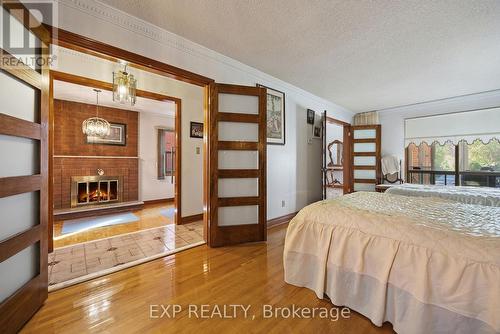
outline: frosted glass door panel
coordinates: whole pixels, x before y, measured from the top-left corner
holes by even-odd
[[[375,170],[356,170],[355,168],[354,173],[354,178],[357,179],[374,179],[376,178],[376,174]]]
[[[356,129],[358,130],[354,130],[354,136],[353,134],[354,139],[375,139],[376,137],[376,129]]]
[[[0,72],[0,101],[2,101],[2,108],[1,113],[18,118],[33,122],[39,122],[38,112],[38,91],[27,84],[3,72]]]
[[[0,263],[0,303],[2,302],[34,277],[38,275],[39,259],[39,243],[35,243],[4,261]]]
[[[40,172],[39,141],[25,138],[4,135],[0,135],[0,156],[3,157],[0,166],[0,177],[6,177],[28,175],[39,174]]]
[[[225,178],[223,179],[219,179],[218,188],[218,195],[220,198],[227,197],[236,197],[255,196],[259,196],[258,191],[258,178]]]
[[[359,183],[354,183],[354,191],[375,191],[375,184]]]
[[[354,152],[374,152],[376,151],[376,147],[375,143],[354,143]]]
[[[257,123],[228,122],[218,122],[218,141],[241,141],[258,142],[258,137],[259,131]]]
[[[357,166],[375,166],[376,164],[376,157],[372,156],[355,156],[354,159],[354,165]]]
[[[258,165],[259,161],[258,156],[258,151],[247,151],[225,150],[220,150],[218,153],[218,169],[258,169]]]
[[[219,207],[218,212],[218,226],[233,226],[237,225],[258,224],[259,220],[258,214],[259,210],[257,205],[253,205],[249,206],[239,206],[223,207]]]
[[[39,192],[31,192],[0,198],[0,211],[2,215],[2,222],[0,225],[0,241],[4,240],[16,234],[24,231],[38,224],[40,219],[39,202],[40,204]]]
[[[219,112],[233,113],[254,114],[258,114],[259,110],[259,100],[257,96],[253,96],[233,94],[219,94],[218,104],[219,106]]]

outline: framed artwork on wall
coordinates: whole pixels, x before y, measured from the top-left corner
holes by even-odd
[[[307,124],[309,124],[313,125],[315,120],[315,111],[311,109],[307,109]]]
[[[261,87],[266,89],[267,93],[267,105],[266,120],[267,124],[266,128],[267,134],[267,144],[285,145],[285,93],[271,88],[263,85],[257,84],[257,87]]]
[[[103,137],[86,136],[86,142],[89,144],[115,145],[126,146],[126,124],[114,123],[110,123],[110,135]]]
[[[193,138],[203,138],[203,123],[195,122],[190,122],[190,137]]]

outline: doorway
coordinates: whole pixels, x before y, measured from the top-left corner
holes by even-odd
[[[351,159],[350,155],[351,147],[351,137],[350,124],[331,117],[327,116],[325,111],[323,118],[323,150],[322,154],[323,166],[323,199],[332,199],[351,192]]]

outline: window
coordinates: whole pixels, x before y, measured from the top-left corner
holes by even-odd
[[[492,139],[487,143],[477,140],[470,144],[464,141],[460,141],[457,146],[451,143],[440,144],[436,142],[430,145],[423,141],[420,145],[410,144],[407,148],[407,179],[409,183],[444,185],[450,186],[459,185],[469,186],[500,187],[500,142],[496,139]]]
[[[168,176],[172,178],[175,174],[175,133],[173,130],[163,129],[158,129],[158,147],[157,145],[158,153],[158,179],[160,180],[164,179]]]

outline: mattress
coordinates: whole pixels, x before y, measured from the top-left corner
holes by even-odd
[[[284,250],[285,282],[312,289],[320,299],[326,294],[334,304],[347,306],[368,317],[375,325],[380,326],[386,321],[391,322],[397,333],[500,333],[500,235],[500,208],[496,207],[457,203],[444,199],[413,197],[390,194],[357,192],[337,199],[317,202],[302,209],[290,223],[287,231]]]
[[[458,186],[421,185],[419,184],[402,184],[391,186],[386,192],[388,193],[407,196],[430,197],[435,197],[447,199],[462,203],[471,204],[476,204],[492,206],[500,206],[500,188],[482,187]]]

